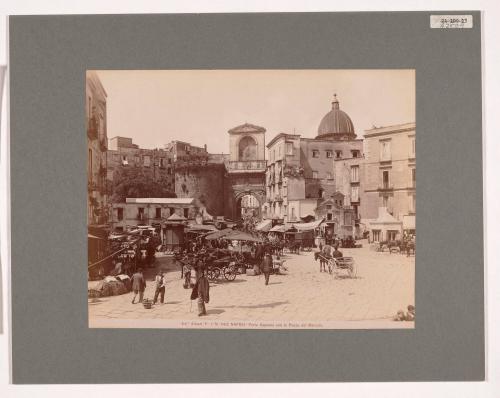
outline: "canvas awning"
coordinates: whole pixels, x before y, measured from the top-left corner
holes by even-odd
[[[257,242],[262,242],[262,239],[258,238],[255,237],[250,234],[244,232],[238,231],[232,231],[232,232],[228,234],[224,237],[225,239],[236,240],[244,241]]]
[[[266,232],[270,230],[272,227],[272,220],[263,220],[255,226],[255,230],[258,231]]]
[[[205,236],[205,239],[210,240],[218,239],[223,237],[229,234],[233,231],[231,228],[227,228],[225,229],[213,232],[210,233]]]
[[[214,225],[208,224],[190,224],[189,226],[188,224],[189,230],[194,231],[213,232],[219,231],[218,230]]]
[[[313,230],[317,228],[322,224],[324,220],[322,219],[320,220],[319,220],[307,223],[294,223],[293,226],[299,231],[306,231]]]
[[[283,225],[277,225],[275,226],[268,231],[271,232],[278,232],[282,233],[285,232],[285,226]]]

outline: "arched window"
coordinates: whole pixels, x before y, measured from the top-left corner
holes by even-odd
[[[250,136],[244,136],[240,141],[238,146],[239,154],[239,161],[256,160],[257,158],[257,144],[255,140]]]

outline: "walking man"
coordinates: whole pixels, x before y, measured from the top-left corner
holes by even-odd
[[[139,302],[143,301],[144,292],[146,287],[146,283],[143,275],[142,268],[139,268],[137,272],[133,274],[132,279],[132,287],[134,294],[134,296],[132,300],[132,304],[135,304],[135,300],[137,296],[138,293],[139,295]]]
[[[273,261],[271,255],[267,250],[262,261],[262,263],[261,267],[265,277],[265,285],[268,285],[269,281],[270,274],[272,271],[273,265]]]
[[[205,275],[204,268],[201,260],[196,268],[196,274],[197,280],[193,288],[191,295],[191,300],[197,299],[198,309],[198,316],[207,315],[205,304],[209,302],[209,290],[210,288],[208,279]]]
[[[156,288],[154,297],[153,304],[157,303],[158,296],[160,296],[160,301],[162,305],[164,303],[165,289],[165,280],[163,270],[160,270],[156,276],[155,279],[155,284]]]

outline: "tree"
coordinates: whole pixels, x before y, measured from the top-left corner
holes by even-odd
[[[110,194],[114,203],[125,202],[126,198],[148,197],[161,198],[172,198],[176,197],[176,193],[167,189],[166,181],[162,179],[159,181],[155,181],[151,172],[146,171],[140,168],[130,167],[120,167],[114,172],[112,184],[108,184],[112,186]]]

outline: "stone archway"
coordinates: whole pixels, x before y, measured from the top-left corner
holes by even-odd
[[[236,202],[236,212],[237,216],[241,214],[241,218],[245,219],[247,217],[251,217],[260,218],[260,214],[261,210],[260,207],[260,203],[258,199],[253,193],[248,193],[239,197]]]
[[[251,189],[242,191],[234,192],[234,204],[235,204],[232,218],[236,221],[237,220],[241,220],[247,217],[252,217],[258,220],[260,220],[262,216],[262,206],[265,200],[265,192],[259,190],[255,190]]]

